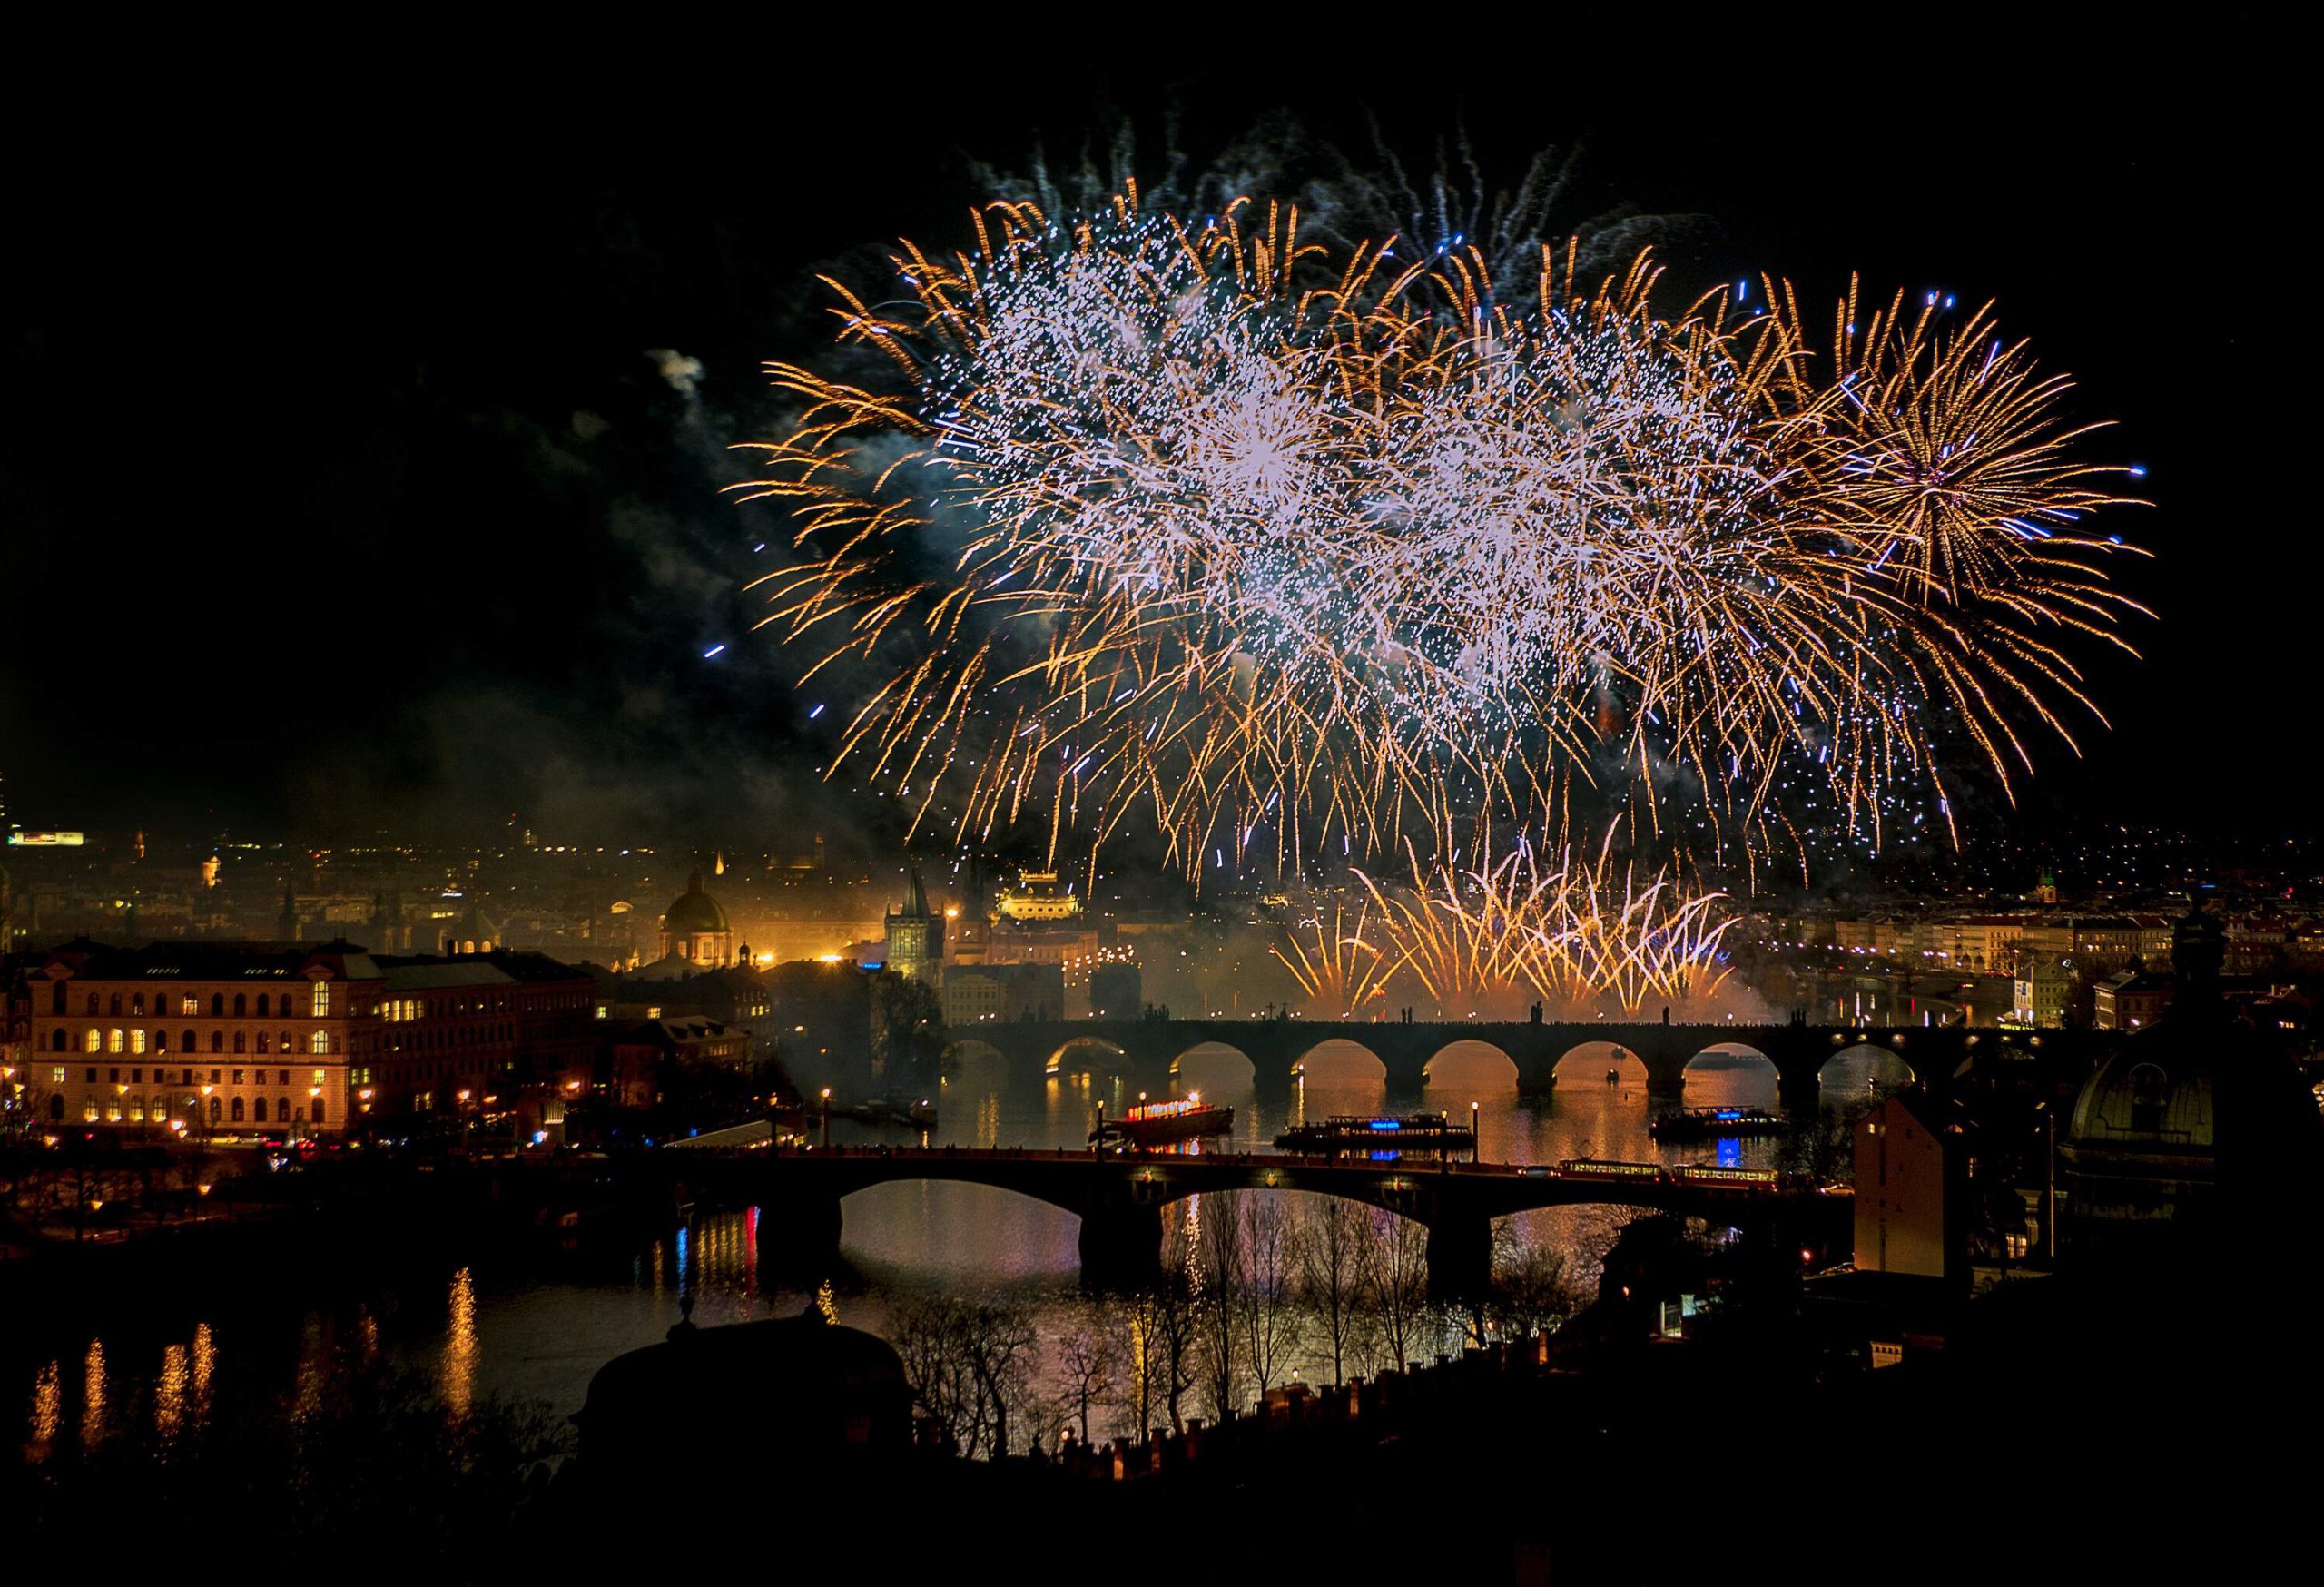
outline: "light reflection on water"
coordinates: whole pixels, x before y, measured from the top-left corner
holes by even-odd
[[[35,1448],[60,1437],[69,1418],[92,1448],[130,1416],[171,1438],[221,1406],[260,1403],[289,1387],[292,1404],[312,1405],[333,1358],[329,1341],[352,1334],[363,1359],[380,1356],[434,1374],[448,1415],[466,1416],[480,1396],[502,1395],[546,1402],[562,1414],[579,1408],[593,1373],[616,1355],[662,1339],[689,1294],[701,1326],[818,1309],[837,1320],[881,1332],[896,1303],[941,1288],[1002,1288],[1035,1301],[1054,1325],[1078,1296],[1078,1220],[1065,1211],[987,1187],[906,1180],[862,1190],[844,1202],[842,1255],[852,1275],[812,1296],[763,1286],[757,1261],[763,1220],[784,1216],[778,1207],[704,1216],[646,1244],[614,1273],[448,1264],[430,1294],[378,1293],[332,1316],[298,1309],[277,1369],[247,1358],[222,1369],[221,1345],[207,1321],[133,1359],[109,1359],[103,1340],[87,1342],[77,1405],[69,1405],[64,1369],[56,1358],[0,1362],[1,1379]],[[1376,1060],[1354,1044],[1332,1043],[1310,1057],[1304,1079],[1284,1096],[1256,1096],[1245,1060],[1227,1050],[1196,1050],[1182,1062],[1175,1087],[1236,1110],[1227,1149],[1266,1149],[1283,1129],[1334,1115],[1439,1110],[1458,1118],[1474,1101],[1482,1156],[1488,1161],[1550,1163],[1578,1157],[1763,1166],[1777,1146],[1766,1138],[1662,1146],[1649,1136],[1643,1067],[1600,1044],[1568,1058],[1553,1097],[1521,1100],[1509,1061],[1492,1048],[1462,1043],[1437,1059],[1423,1093],[1391,1095]],[[1054,1077],[1034,1085],[1010,1084],[996,1064],[971,1062],[948,1079],[934,1143],[1084,1148],[1102,1098],[1111,1117],[1137,1099],[1136,1089],[1110,1077]],[[1577,1206],[1517,1215],[1504,1226],[1514,1239],[1562,1254],[1586,1287],[1628,1209]],[[1748,1058],[1703,1060],[1687,1077],[1686,1106],[1775,1107],[1773,1067]],[[1859,1102],[1869,1083],[1906,1078],[1892,1056],[1862,1050],[1837,1055],[1825,1072],[1827,1101]],[[834,1121],[834,1140],[903,1142],[911,1138]]]

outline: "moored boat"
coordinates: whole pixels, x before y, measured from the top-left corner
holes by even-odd
[[[1116,1141],[1137,1148],[1165,1145],[1207,1136],[1229,1133],[1233,1126],[1234,1109],[1203,1102],[1197,1091],[1182,1099],[1132,1105],[1120,1119],[1102,1119],[1089,1136],[1092,1145]]]

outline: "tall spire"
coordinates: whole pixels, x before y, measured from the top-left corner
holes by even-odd
[[[914,862],[910,868],[910,881],[908,895],[903,912],[906,916],[927,917],[930,912],[921,871],[918,863]]]

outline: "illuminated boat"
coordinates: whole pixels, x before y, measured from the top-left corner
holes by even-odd
[[[1197,1091],[1182,1099],[1132,1105],[1121,1119],[1102,1120],[1088,1137],[1093,1145],[1113,1140],[1138,1148],[1170,1144],[1206,1136],[1226,1134],[1233,1127],[1234,1109],[1204,1103]]]
[[[1688,1142],[1720,1138],[1739,1138],[1782,1134],[1787,1124],[1781,1116],[1757,1109],[1715,1107],[1689,1109],[1656,1117],[1649,1125],[1649,1135],[1660,1141]]]
[[[1318,1123],[1298,1126],[1275,1138],[1278,1149],[1311,1155],[1358,1154],[1377,1159],[1413,1153],[1469,1152],[1474,1148],[1474,1133],[1466,1124],[1455,1125],[1442,1112],[1399,1117],[1335,1116]]]

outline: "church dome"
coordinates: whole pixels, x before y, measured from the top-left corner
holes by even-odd
[[[671,902],[665,915],[663,930],[673,937],[728,932],[730,929],[727,917],[722,907],[702,889],[702,874],[697,871],[691,875],[687,891]]]
[[[2213,1086],[2214,1058],[2202,1041],[2184,1040],[2192,1033],[2166,1020],[2150,1032],[2132,1038],[2085,1082],[2074,1105],[2069,1138],[2077,1147],[2121,1153],[2209,1154],[2216,1149]]]

